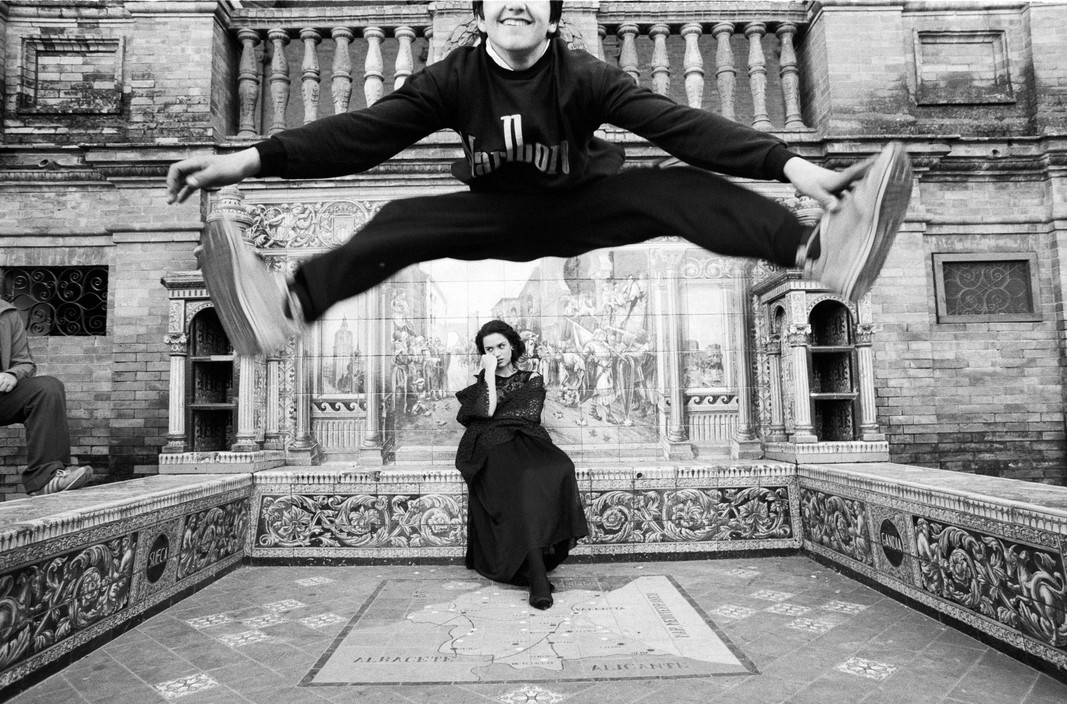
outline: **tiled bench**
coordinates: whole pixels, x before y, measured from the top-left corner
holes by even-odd
[[[1067,488],[886,463],[805,465],[798,467],[804,550],[836,564],[927,610],[948,617],[948,621],[1006,647],[1039,666],[1055,668],[1062,678],[1067,670]]]
[[[104,642],[129,627],[150,610],[164,607],[209,582],[242,560],[247,536],[252,474],[219,476],[158,476],[0,504],[0,698],[30,675],[39,675],[63,666],[93,644]]]
[[[1067,554],[1067,489],[893,464],[796,465],[779,462],[738,462],[720,465],[599,463],[579,468],[578,479],[592,535],[575,551],[579,559],[639,558],[646,555],[778,554],[803,550],[1007,648],[1063,678],[1067,670]],[[159,476],[0,505],[0,697],[137,622],[146,612],[164,608],[238,564],[461,560],[464,553],[467,489],[456,471],[442,468],[373,470],[339,466],[273,468],[252,474]]]

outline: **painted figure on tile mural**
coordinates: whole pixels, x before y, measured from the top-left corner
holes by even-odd
[[[572,461],[553,441],[540,422],[546,394],[541,375],[518,368],[526,349],[523,340],[509,324],[495,319],[482,326],[475,337],[475,348],[482,353],[481,366],[474,383],[457,393],[461,406],[457,419],[465,428],[456,456],[456,464],[469,488],[466,566],[491,580],[529,587],[529,605],[542,610],[552,606],[554,589],[547,574],[564,561],[578,540],[589,535]]]
[[[586,381],[587,375],[585,359],[578,351],[573,341],[569,341],[567,345],[559,355],[558,373],[559,377],[560,401],[562,405],[576,407],[583,401],[587,386]]]
[[[790,151],[780,138],[702,109],[685,106],[641,86],[623,69],[569,46],[557,36],[564,3],[559,0],[473,1],[481,42],[460,48],[408,77],[401,86],[365,109],[333,115],[278,134],[233,154],[194,156],[171,165],[167,178],[168,201],[181,203],[197,190],[234,184],[252,176],[319,180],[367,171],[438,130],[451,129],[460,136],[464,157],[453,164],[453,174],[472,190],[395,200],[383,206],[361,231],[342,245],[301,262],[290,281],[264,267],[235,224],[222,217],[204,228],[203,276],[226,332],[239,354],[252,355],[282,348],[337,303],[372,288],[413,263],[438,259],[530,261],[547,256],[570,258],[595,250],[642,242],[661,235],[675,235],[721,255],[764,259],[782,267],[796,267],[847,300],[859,300],[874,283],[906,211],[912,184],[910,164],[901,144],[890,144],[875,158],[841,172],[823,168]],[[712,173],[791,183],[798,192],[820,201],[828,211],[814,227],[801,223],[787,207]],[[603,123],[631,131],[690,166],[623,170],[624,148],[595,135]]]
[[[633,425],[633,418],[643,419],[650,413],[654,403],[652,392],[651,381],[654,371],[655,359],[647,332],[639,329],[636,334],[626,334],[623,339],[623,348],[619,357],[619,376],[623,399],[623,410],[624,416],[623,425],[628,426]]]
[[[593,393],[592,399],[593,403],[590,413],[592,418],[614,424],[620,423],[612,413],[611,406],[618,396],[616,387],[615,370],[615,353],[609,342],[608,333],[604,328],[597,328],[593,337],[582,349],[582,353],[585,358],[588,383]]]

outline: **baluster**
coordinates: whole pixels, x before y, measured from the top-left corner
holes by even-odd
[[[286,29],[275,28],[268,31],[268,38],[273,46],[273,54],[271,65],[270,85],[273,113],[273,118],[269,133],[272,135],[286,128],[286,109],[288,104],[290,88],[289,67],[284,47],[290,42]]]
[[[724,22],[715,25],[712,30],[713,35],[717,41],[716,67],[717,87],[720,104],[720,113],[725,117],[732,120],[736,120],[735,99],[736,71],[731,43],[734,27],[732,23]]]
[[[237,36],[242,45],[242,51],[239,67],[238,87],[239,109],[239,127],[238,136],[243,137],[255,136],[257,132],[255,126],[255,115],[260,89],[259,63],[256,56],[256,47],[261,41],[257,31],[250,29],[244,28],[239,30]]]
[[[665,24],[656,24],[651,29],[649,34],[653,41],[654,47],[652,61],[652,90],[658,94],[665,95],[669,94],[669,59],[667,54],[666,39],[670,32],[669,27]]]
[[[618,27],[617,34],[622,44],[620,51],[619,62],[620,68],[631,76],[635,83],[640,83],[639,78],[639,74],[638,59],[635,42],[639,29],[636,24],[625,24]]]
[[[320,70],[317,52],[317,46],[321,40],[321,36],[318,31],[310,28],[300,30],[300,37],[304,44],[304,55],[302,67],[302,92],[304,111],[304,124],[314,121],[317,117],[320,87]]]
[[[684,58],[685,85],[688,105],[694,108],[700,108],[703,102],[704,80],[703,58],[700,51],[699,39],[703,31],[702,26],[698,23],[690,23],[683,26],[681,33],[685,41],[686,48]]]
[[[797,28],[795,24],[789,23],[784,23],[775,31],[780,41],[780,72],[782,89],[785,108],[785,126],[786,130],[804,129],[804,125],[800,108],[799,83],[797,60],[794,44],[794,38]]]
[[[603,25],[598,24],[597,31],[598,35],[597,58],[604,60],[606,54],[604,46],[607,34],[607,28]]]
[[[439,50],[433,41],[434,33],[432,25],[431,25],[424,28],[423,33],[428,43],[427,60],[427,65],[432,64],[439,60],[438,57]]]
[[[350,104],[352,80],[350,44],[354,36],[352,31],[343,27],[331,29],[331,36],[335,42],[335,50],[332,69],[332,95],[335,114],[347,112]]]
[[[384,92],[384,64],[381,49],[381,42],[384,37],[384,32],[379,27],[368,27],[363,30],[363,35],[368,44],[367,56],[365,60],[364,81],[364,89],[367,107],[371,106],[381,98]]]
[[[414,62],[412,47],[412,42],[416,35],[413,29],[409,27],[404,26],[395,28],[394,35],[400,43],[395,63],[394,90],[399,89],[413,72]]]
[[[753,117],[752,124],[756,129],[769,130],[772,126],[768,118],[766,103],[766,63],[761,41],[766,31],[766,24],[761,22],[753,22],[746,27],[745,34],[749,41],[749,58],[748,63],[750,87],[753,101]]]

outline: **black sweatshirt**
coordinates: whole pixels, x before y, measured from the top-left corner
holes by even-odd
[[[704,110],[689,108],[637,85],[628,74],[582,51],[571,50],[558,37],[533,67],[515,72],[495,64],[482,45],[455,49],[446,58],[410,76],[403,86],[366,109],[330,116],[278,134],[256,145],[263,163],[259,175],[292,179],[333,177],[360,172],[376,166],[431,133],[448,128],[460,134],[466,158],[453,166],[453,174],[476,190],[517,191],[574,187],[620,170],[624,159],[622,147],[594,137],[594,130],[607,123],[631,131],[691,165],[733,176],[784,181],[783,166],[793,155],[778,138]]]

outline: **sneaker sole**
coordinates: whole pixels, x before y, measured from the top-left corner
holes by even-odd
[[[237,227],[221,217],[208,222],[204,229],[202,240],[204,251],[202,262],[203,277],[221,323],[237,354],[251,356],[261,353],[261,346],[255,335],[252,322],[247,314],[249,308],[244,293],[238,283],[243,277],[245,264],[242,260],[243,248],[247,246]]]
[[[847,299],[856,302],[872,288],[880,273],[898,230],[905,217],[911,194],[912,180],[910,162],[902,145],[898,143],[892,143],[886,148],[889,153],[887,166],[882,173],[876,192],[875,204],[870,231],[865,235],[866,246],[863,254],[849,273],[844,290]]]

